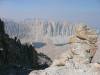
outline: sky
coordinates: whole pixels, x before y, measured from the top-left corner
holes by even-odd
[[[41,18],[45,19],[60,20],[65,20],[75,23],[83,22],[89,24],[90,24],[95,27],[100,27],[100,0],[0,0],[0,17],[1,17],[17,20],[22,20],[28,18]]]

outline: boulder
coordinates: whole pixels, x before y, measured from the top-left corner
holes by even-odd
[[[96,67],[97,64],[95,64],[93,65],[92,63],[91,65],[88,64],[87,66],[86,64],[81,64],[78,68],[77,66],[71,65],[68,67],[68,66],[55,66],[55,67],[50,67],[44,70],[40,70],[38,71],[38,70],[32,71],[32,72],[31,71],[29,75],[73,75],[74,74],[74,75],[99,75],[100,72],[100,67],[98,68],[98,67]],[[70,68],[69,68],[70,67]]]

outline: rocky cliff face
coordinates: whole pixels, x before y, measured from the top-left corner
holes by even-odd
[[[82,25],[75,28],[75,36],[74,34],[71,38],[70,36],[69,43],[69,50],[65,52],[59,57],[57,58],[59,59],[55,59],[50,67],[46,69],[42,70],[39,70],[33,71],[28,75],[74,75],[72,74],[77,75],[99,75],[100,71],[100,64],[96,63],[91,63],[92,59],[93,58],[95,54],[97,49],[97,44],[96,46],[98,36],[97,35],[96,31],[93,30],[85,25]]]
[[[68,40],[66,40],[67,36],[68,36],[72,35],[74,31],[74,25],[67,22],[59,22],[49,21],[37,19],[30,19],[28,20],[28,19],[21,22],[17,22],[6,20],[4,20],[5,24],[6,28],[5,26],[6,33],[7,33],[12,37],[16,36],[20,39],[21,39],[22,42],[26,42],[30,43],[40,41],[38,42],[42,41],[45,41],[46,37],[47,38],[52,40],[54,44],[63,44],[67,42],[64,42]]]

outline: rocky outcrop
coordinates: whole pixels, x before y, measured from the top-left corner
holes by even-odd
[[[100,58],[99,60],[100,56],[100,35],[98,38],[97,46],[97,50],[94,57],[93,56],[92,62],[96,62],[100,63]]]
[[[91,63],[93,57],[96,51],[97,47],[96,42],[97,44],[97,36],[98,38],[96,31],[92,29],[86,25],[81,25],[77,27],[76,27],[75,31],[75,35],[71,37],[68,44],[69,44],[69,50],[65,52],[57,59],[55,59],[50,67],[44,70],[37,71],[33,71],[28,75],[74,75],[72,74],[77,75],[99,75],[100,71],[100,64],[96,63]]]

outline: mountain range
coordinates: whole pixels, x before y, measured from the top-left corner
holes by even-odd
[[[41,53],[40,52],[45,54],[49,56],[52,59],[54,59],[60,55],[58,54],[60,54],[66,51],[68,47],[69,46],[65,43],[67,43],[70,36],[74,34],[76,24],[73,24],[66,21],[53,21],[49,20],[33,19],[26,19],[22,21],[18,22],[12,20],[4,19],[3,20],[5,24],[5,30],[7,34],[10,34],[8,35],[12,38],[16,37],[21,40],[21,43],[28,43],[33,45],[37,51],[37,52]],[[94,60],[97,60],[99,53],[99,51],[97,55],[96,53],[96,58],[95,56]]]
[[[22,43],[26,43],[41,42],[46,42],[46,40],[51,40],[53,44],[63,44],[67,43],[67,37],[73,34],[75,26],[75,24],[72,24],[66,21],[60,21],[62,22],[54,21],[50,21],[52,20],[46,21],[48,20],[34,19],[26,19],[20,22],[16,22],[12,20],[10,20],[4,19],[5,27],[6,34],[7,32],[12,38],[16,37],[21,40]]]

